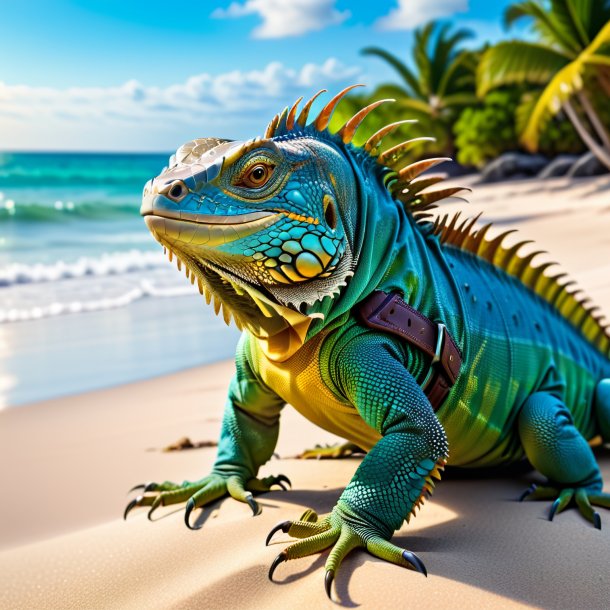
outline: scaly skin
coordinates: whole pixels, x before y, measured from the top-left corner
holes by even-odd
[[[185,265],[187,275],[229,320],[231,315],[244,330],[236,355],[236,373],[229,390],[217,459],[212,474],[195,483],[150,485],[126,509],[187,501],[186,523],[192,511],[228,494],[260,511],[252,495],[286,483],[285,476],[256,479],[259,468],[271,457],[276,443],[281,409],[288,402],[313,422],[368,451],[330,515],[320,520],[312,510],[297,521],[280,523],[277,528],[301,540],[286,548],[274,561],[269,577],[281,562],[333,547],[326,563],[326,592],[345,554],[358,546],[390,562],[425,573],[420,559],[388,541],[431,491],[445,463],[466,467],[500,465],[526,458],[550,480],[548,486],[526,492],[531,499],[554,499],[551,517],[574,499],[582,514],[600,528],[601,519],[591,505],[610,506],[610,496],[603,493],[601,475],[587,441],[601,432],[608,441],[610,433],[610,367],[607,338],[592,317],[558,285],[540,279],[541,269],[480,234],[428,222],[420,216],[436,199],[455,193],[453,188],[435,195],[424,189],[436,179],[413,179],[433,162],[414,164],[397,172],[404,147],[379,153],[382,130],[360,148],[350,143],[354,130],[372,106],[359,113],[336,135],[325,129],[341,92],[307,125],[309,104],[297,119],[295,106],[272,121],[264,138],[242,143],[210,139],[196,140],[179,149],[169,168],[146,185],[142,212],[153,236]],[[364,327],[352,312],[355,305],[376,289],[401,293],[406,301],[434,321],[443,322],[463,352],[462,374],[436,414],[420,386],[430,367],[422,353],[395,337]]]

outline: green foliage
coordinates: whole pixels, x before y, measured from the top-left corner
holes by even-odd
[[[538,150],[542,153],[550,157],[556,156],[560,154],[581,154],[586,151],[586,147],[577,134],[571,123],[563,117],[556,117],[556,119],[549,122],[541,133]]]
[[[537,97],[522,93],[522,88],[494,90],[487,94],[478,107],[465,108],[454,127],[455,141],[458,150],[456,160],[463,165],[481,167],[504,152],[522,150],[519,140],[516,116],[518,111],[527,110],[536,101]],[[547,125],[541,133],[539,151],[549,156],[561,154],[579,154],[586,149],[572,126],[564,117],[558,117]],[[530,99],[524,104],[523,96]]]
[[[417,119],[420,125],[408,131],[416,135],[431,135],[437,138],[437,143],[433,146],[428,145],[418,150],[419,154],[433,152],[452,156],[454,149],[452,126],[463,107],[476,103],[475,88],[475,77],[476,55],[463,49],[462,43],[473,34],[467,30],[461,29],[451,33],[451,24],[440,25],[434,21],[415,31],[415,42],[411,52],[413,69],[392,54],[378,47],[370,47],[363,50],[363,54],[379,57],[395,69],[402,81],[400,85],[387,85],[377,90],[369,99],[374,100],[388,95],[398,100],[394,108],[388,111],[394,120]]]
[[[498,91],[488,93],[479,107],[469,107],[462,112],[454,127],[455,140],[458,151],[456,160],[463,165],[480,167],[504,152],[519,148],[518,138],[515,126],[515,111],[519,103],[520,92],[515,90]]]
[[[477,90],[481,97],[494,88],[514,84],[528,84],[543,87],[528,111],[519,111],[520,139],[530,150],[538,149],[542,146],[541,137],[551,119],[563,109],[580,131],[582,137],[592,149],[603,155],[603,151],[587,134],[587,128],[574,106],[576,101],[582,106],[584,97],[591,98],[596,91],[587,87],[591,75],[595,74],[608,80],[610,71],[610,0],[525,0],[509,6],[505,13],[505,23],[508,27],[518,20],[528,20],[537,38],[534,42],[516,41],[499,42],[484,53],[477,71]]]
[[[452,31],[451,24],[430,23],[417,31],[408,63],[383,49],[374,46],[363,50],[364,54],[380,58],[395,70],[400,79],[397,84],[384,84],[368,96],[353,96],[343,102],[333,117],[331,128],[337,129],[367,103],[393,97],[395,104],[384,104],[367,117],[354,142],[361,145],[372,133],[389,123],[413,119],[418,123],[402,126],[387,136],[383,143],[386,149],[407,139],[429,136],[436,138],[436,142],[417,142],[406,159],[407,163],[429,155],[453,156],[462,164],[480,167],[504,152],[512,150],[537,150],[549,156],[565,153],[579,154],[588,147],[603,152],[584,132],[598,132],[610,124],[610,0],[522,0],[508,7],[503,18],[507,27],[518,21],[528,20],[537,39],[530,41],[504,41],[476,52],[464,50],[463,43],[472,33],[462,29]]]

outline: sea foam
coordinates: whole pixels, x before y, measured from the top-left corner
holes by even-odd
[[[50,264],[33,264],[10,263],[0,268],[0,287],[6,287],[18,284],[41,283],[90,276],[102,276],[115,275],[145,270],[167,265],[167,261],[159,251],[144,251],[134,249],[124,252],[106,253],[97,258],[83,256],[72,262],[66,262],[60,260]]]

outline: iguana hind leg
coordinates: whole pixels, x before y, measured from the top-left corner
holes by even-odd
[[[519,433],[526,455],[533,466],[549,479],[548,485],[539,487],[533,486],[522,495],[521,499],[554,500],[549,515],[550,519],[567,507],[571,502],[575,502],[582,515],[594,524],[596,528],[601,529],[601,518],[591,505],[610,507],[610,495],[602,492],[603,483],[599,469],[590,446],[574,425],[569,411],[560,399],[550,393],[538,392],[530,396],[525,403],[519,416]]]
[[[600,432],[604,441],[606,442],[610,442],[610,379],[602,379],[596,387],[595,398],[595,411]]]

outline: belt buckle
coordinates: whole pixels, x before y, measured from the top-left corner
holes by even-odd
[[[435,366],[440,361],[446,333],[446,326],[441,323],[437,323],[437,338],[435,352],[430,364],[428,372],[421,386],[423,391],[425,391],[432,378]]]

